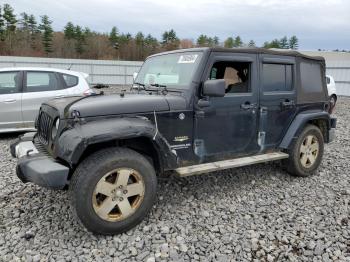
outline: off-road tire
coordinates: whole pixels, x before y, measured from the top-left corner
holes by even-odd
[[[92,154],[82,161],[77,168],[72,176],[69,188],[69,192],[71,207],[74,216],[78,218],[83,225],[90,231],[97,234],[109,235],[118,234],[129,230],[141,222],[151,209],[156,199],[157,181],[155,170],[148,160],[142,155],[128,148],[106,148]],[[119,168],[129,168],[137,171],[143,180],[144,190],[143,200],[134,213],[120,221],[113,222],[102,219],[95,211],[93,202],[93,198],[97,183],[109,172]]]
[[[319,128],[314,125],[308,124],[300,134],[298,137],[292,144],[288,151],[290,157],[284,161],[284,165],[287,171],[292,175],[296,176],[305,177],[310,176],[314,174],[318,168],[322,160],[324,149],[324,139],[322,134]],[[311,136],[315,138],[319,146],[317,157],[315,157],[315,160],[312,165],[306,167],[302,164],[301,155],[302,157],[301,151],[301,147],[306,138]]]

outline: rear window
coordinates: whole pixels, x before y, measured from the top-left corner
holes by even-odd
[[[292,78],[293,74],[292,69],[292,65],[280,64],[274,64],[264,63],[263,66],[263,91],[266,92],[292,91],[293,87],[293,83]]]
[[[310,62],[303,60],[305,61],[300,62],[300,76],[301,82],[299,95],[304,102],[323,101],[326,99],[326,95],[323,86],[326,82],[325,79],[325,75],[321,67],[321,63],[314,63]]]
[[[0,94],[5,94],[18,93],[20,84],[19,72],[1,72],[0,75]]]
[[[319,64],[302,62],[301,64],[300,62],[301,80],[301,84],[303,91],[308,92],[321,92],[322,90],[322,82],[321,69]]]
[[[26,92],[34,92],[51,91],[58,90],[59,88],[59,83],[55,73],[53,72],[46,72],[32,71],[28,71],[26,77]]]
[[[75,76],[67,74],[62,74],[62,76],[67,87],[72,87],[78,85],[79,80],[77,76]]]

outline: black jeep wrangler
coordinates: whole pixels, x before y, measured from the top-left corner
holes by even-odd
[[[113,234],[125,231],[140,223],[152,207],[156,197],[157,175],[166,171],[185,176],[275,160],[279,160],[290,174],[300,176],[308,176],[314,173],[321,162],[325,143],[331,142],[335,135],[336,119],[329,114],[329,104],[325,78],[325,60],[320,57],[309,57],[293,51],[284,52],[260,49],[197,48],[156,54],[147,59],[138,73],[130,91],[112,95],[96,95],[56,99],[42,105],[36,122],[37,132],[25,134],[10,146],[12,155],[18,158],[17,175],[24,182],[31,182],[46,187],[58,189],[68,188],[73,210],[84,225],[91,231],[102,234]]]

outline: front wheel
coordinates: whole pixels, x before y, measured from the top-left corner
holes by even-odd
[[[72,177],[70,189],[70,197],[72,209],[85,227],[89,230],[95,233],[109,235],[121,233],[126,231],[132,228],[141,222],[151,209],[156,198],[157,179],[154,168],[146,158],[140,154],[132,150],[125,148],[108,148],[110,149],[101,150],[87,157],[78,167]]]
[[[286,161],[286,167],[288,172],[293,175],[306,177],[312,175],[316,171],[320,164],[322,160],[324,149],[324,141],[323,136],[320,130],[317,126],[311,124],[306,126],[297,139],[292,145],[289,151],[289,157]]]

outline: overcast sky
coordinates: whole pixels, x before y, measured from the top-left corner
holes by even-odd
[[[176,0],[170,1],[160,0],[32,0],[0,0],[1,5],[6,2],[12,5],[17,13],[25,12],[38,16],[46,14],[53,20],[53,26],[55,30],[61,30],[68,21],[81,25],[100,32],[109,32],[112,26],[117,26],[120,31],[134,34],[140,31],[151,34],[160,39],[163,31],[173,28],[180,38],[189,38],[195,40],[202,33],[211,36],[217,35],[222,41],[229,36],[240,35],[246,43],[252,38],[260,46],[264,41],[293,35],[298,35],[300,49],[308,50],[323,49],[350,49],[350,0],[344,0],[222,0]]]

